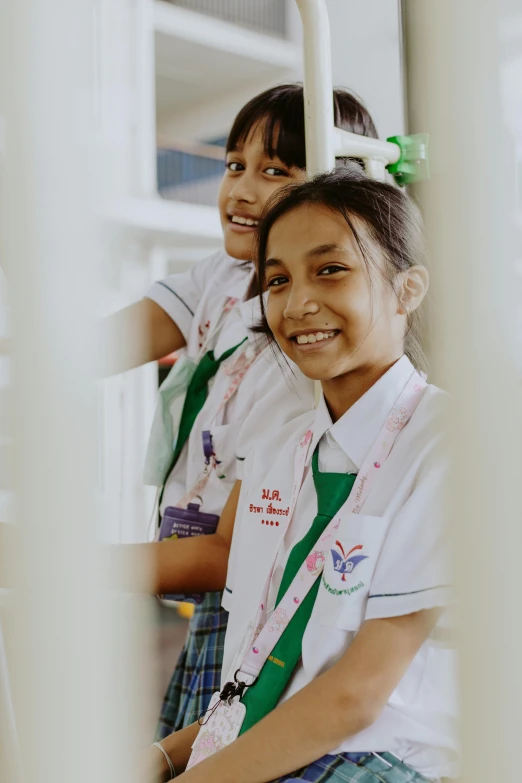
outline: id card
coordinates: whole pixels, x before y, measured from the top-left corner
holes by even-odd
[[[192,747],[192,752],[186,768],[189,769],[230,744],[238,737],[246,714],[246,707],[236,697],[230,704],[226,701],[221,700],[220,693],[216,691],[211,700],[206,714],[209,716],[201,727],[197,737]]]
[[[158,540],[169,540],[215,533],[219,520],[219,515],[201,512],[199,504],[189,503],[186,509],[170,506],[166,508],[161,521]],[[189,602],[200,604],[204,598],[204,594],[198,593],[193,593],[186,595],[164,595],[160,597],[170,600]]]

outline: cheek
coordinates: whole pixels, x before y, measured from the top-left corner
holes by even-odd
[[[288,184],[288,180],[284,179],[277,179],[273,181],[267,181],[263,180],[259,182],[258,188],[258,192],[260,199],[264,206],[269,199],[275,194],[283,187]]]
[[[225,215],[228,198],[228,194],[230,190],[230,186],[226,173],[221,180],[218,191],[217,202],[219,211],[221,216]]]
[[[333,296],[330,300],[330,305],[331,309],[342,315],[346,323],[353,327],[366,328],[372,319],[372,298],[367,284],[354,284],[354,281],[350,281],[336,288]]]

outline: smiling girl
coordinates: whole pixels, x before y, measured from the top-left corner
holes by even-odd
[[[411,200],[395,187],[371,181],[352,169],[322,176],[285,192],[276,199],[259,229],[258,275],[268,293],[263,326],[285,355],[308,377],[321,382],[323,393],[317,410],[287,425],[287,444],[275,452],[268,436],[247,454],[229,569],[234,585],[226,642],[221,695],[217,694],[205,719],[162,743],[178,773],[185,768],[193,741],[197,739],[185,778],[188,783],[264,783],[295,780],[370,783],[421,783],[456,774],[456,687],[446,608],[450,599],[450,578],[445,542],[444,488],[448,467],[440,444],[446,396],[417,372],[419,311],[429,283],[423,263],[421,220]],[[272,505],[285,514],[268,514],[265,497],[279,497]]]
[[[112,371],[125,369],[182,349],[196,367],[187,389],[177,432],[165,433],[149,446],[155,483],[162,485],[160,517],[192,502],[200,507],[202,515],[222,520],[215,534],[132,546],[121,553],[133,563],[128,571],[143,582],[145,573],[153,572],[153,591],[163,594],[206,592],[203,602],[196,606],[187,639],[165,695],[157,735],[162,737],[197,720],[219,683],[228,613],[222,599],[234,516],[224,513],[230,493],[232,506],[237,502],[237,444],[247,442],[265,427],[266,410],[281,425],[313,406],[313,386],[298,373],[288,385],[267,347],[252,328],[260,314],[256,295],[247,293],[254,281],[253,248],[257,225],[268,199],[284,186],[306,178],[303,89],[297,84],[276,86],[252,98],[236,116],[227,141],[225,167],[218,194],[218,206],[224,238],[224,248],[197,263],[187,273],[171,275],[153,285],[144,299],[111,318],[112,336],[105,335],[120,363]],[[338,88],[332,96],[336,126],[359,134],[377,136],[372,119],[362,104],[349,92]],[[161,421],[169,418],[171,410],[163,410]],[[159,453],[167,458],[160,469]],[[242,426],[248,417],[250,426]]]

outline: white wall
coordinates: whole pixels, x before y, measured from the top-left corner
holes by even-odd
[[[404,132],[402,81],[400,66],[399,21],[398,0],[327,0],[331,23],[333,74],[334,85],[345,85],[355,90],[364,101],[374,117],[379,135],[385,137]]]
[[[331,28],[333,77],[334,85],[349,87],[359,95],[372,113],[380,136],[385,137],[404,132],[400,45],[399,40],[399,0],[327,0]],[[161,117],[157,131],[165,137],[188,138],[202,138],[201,127],[205,128],[204,138],[226,134],[236,112],[250,98],[270,85],[265,81],[261,80],[249,89],[220,97],[211,103]],[[293,1],[289,0],[288,9],[291,30],[290,37],[296,41],[301,41],[301,26],[297,7]]]

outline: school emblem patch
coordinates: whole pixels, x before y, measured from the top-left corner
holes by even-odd
[[[326,589],[331,593],[337,595],[354,593],[364,587],[364,583],[362,581],[357,584],[347,585],[346,587],[341,583],[346,582],[346,576],[351,574],[362,561],[368,559],[368,556],[361,553],[364,545],[357,545],[353,547],[346,553],[340,541],[335,541],[335,548],[331,549],[331,553],[333,564],[333,570],[341,577],[336,579],[338,587],[328,583],[323,572],[322,582]]]
[[[335,542],[337,549],[331,549],[333,561],[334,570],[341,574],[342,574],[342,581],[346,581],[346,574],[351,574],[352,572],[361,561],[367,559],[366,555],[360,554],[352,555],[352,553],[363,549],[363,545],[358,545],[350,549],[348,553],[345,553],[343,546],[339,541]]]

